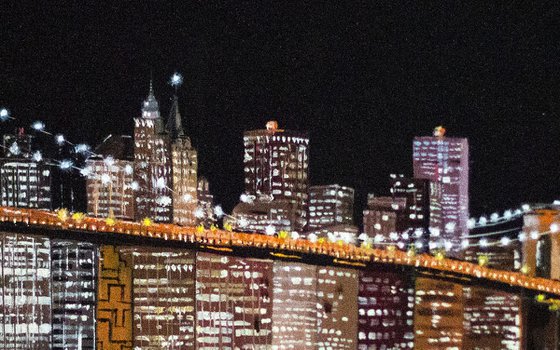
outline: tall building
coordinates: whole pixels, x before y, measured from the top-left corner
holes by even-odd
[[[198,179],[197,194],[197,209],[196,209],[199,214],[194,216],[197,216],[197,224],[201,224],[208,227],[212,224],[213,220],[212,221],[214,206],[213,207],[214,198],[210,191],[209,181],[201,175]]]
[[[272,323],[273,337],[272,341],[273,349],[316,349],[318,336],[317,331],[317,320],[318,316],[317,303],[317,267],[300,263],[277,261],[273,262],[273,306]]]
[[[196,223],[195,214],[197,207],[197,189],[198,185],[197,178],[197,151],[192,147],[191,140],[184,132],[179,108],[177,94],[173,99],[171,110],[166,129],[170,138],[172,171],[173,180],[172,184],[173,192],[173,222],[183,225],[193,225]]]
[[[464,323],[465,331],[463,345],[465,349],[493,350],[496,349],[522,349],[522,299],[519,295],[512,293],[508,293],[479,286],[465,286],[463,290],[465,302],[464,305],[464,315],[465,319]]]
[[[117,136],[109,135],[95,150],[96,155],[90,158],[86,162],[86,167],[89,173],[86,180],[87,198],[87,211],[88,215],[98,217],[114,217],[122,219],[134,220],[135,196],[133,185],[133,171],[134,167],[133,156],[133,139],[129,136]]]
[[[270,349],[272,337],[271,328],[272,296],[272,261],[244,258],[230,257],[198,252],[197,256],[196,281],[196,300],[197,320],[196,335],[197,349],[204,350],[217,349]]]
[[[441,192],[439,198],[439,202],[441,206],[441,222],[439,227],[432,227],[432,235],[429,239],[443,246],[446,241],[452,244],[447,255],[454,257],[462,257],[461,240],[468,235],[469,201],[468,197],[469,173],[469,150],[467,138],[451,138],[445,137],[445,129],[437,126],[432,137],[415,137],[413,143],[413,159],[414,177],[418,179],[426,179],[441,186]],[[439,233],[434,235],[434,231]]]
[[[408,277],[395,272],[383,272],[368,270],[359,271],[358,312],[358,350],[383,349],[414,349],[413,319],[414,301],[414,287]]]
[[[133,267],[132,276],[133,328],[133,348],[149,350],[169,349],[186,350],[195,348],[195,252],[186,250],[175,250],[145,247],[133,247],[129,248],[121,248],[121,254],[125,254]]]
[[[25,133],[24,129],[20,127],[15,135],[4,135],[3,140],[3,145],[2,158],[0,158],[0,180],[1,202],[3,206],[43,209],[52,209],[51,186],[51,167],[47,165],[37,156],[33,157],[32,140],[32,136]]]
[[[51,315],[52,311],[51,292],[51,265],[50,242],[48,238],[17,234],[4,233],[0,235],[0,252],[2,280],[0,291],[2,295],[0,299],[0,349],[28,349],[32,350],[49,349],[51,342]]]
[[[60,240],[53,240],[51,247],[52,263],[52,350],[95,350],[95,321],[97,269],[95,264],[98,258],[97,247],[91,243]]]
[[[319,186],[309,186],[309,216],[307,229],[312,230],[342,224],[353,225],[354,189],[336,184],[331,185]]]
[[[266,125],[266,129],[248,131],[244,133],[244,158],[245,192],[242,197],[248,199],[233,210],[234,214],[241,216],[250,221],[252,216],[256,218],[257,226],[263,226],[279,224],[283,229],[302,231],[307,226],[309,143],[309,139],[306,133],[278,129],[277,121],[269,121]]]
[[[415,348],[420,349],[462,349],[464,329],[463,320],[464,309],[463,288],[461,284],[435,279],[428,277],[416,277],[414,320],[415,342]]]
[[[368,197],[368,207],[363,213],[363,220],[364,232],[377,243],[382,246],[390,243],[396,245],[401,249],[406,248],[409,243],[413,240],[413,235],[407,229],[408,220],[406,220],[406,198],[380,197],[376,197],[371,194]]]
[[[357,322],[358,271],[356,270],[330,266],[321,266],[317,268],[317,327],[317,349],[356,349],[357,339]]]
[[[402,222],[398,225],[404,230],[401,235],[406,232],[410,238],[410,242],[414,242],[418,252],[426,251],[429,244],[428,240],[430,223],[432,219],[430,213],[430,200],[432,191],[434,186],[429,180],[408,178],[401,176],[392,176],[390,183],[390,191],[394,199],[399,198],[405,198],[406,200],[401,218]],[[436,211],[432,208],[434,212],[434,219],[436,216]]]
[[[172,191],[173,179],[170,144],[165,132],[164,122],[160,116],[159,105],[154,95],[151,83],[149,94],[143,105],[141,117],[134,119],[134,179],[138,186],[136,193],[135,216],[137,220],[147,217],[159,222],[172,222],[173,216],[173,208]]]

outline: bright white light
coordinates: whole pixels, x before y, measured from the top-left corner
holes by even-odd
[[[520,209],[516,209],[518,210],[515,210],[514,214],[517,216],[518,216],[522,214],[522,210]]]
[[[199,207],[195,210],[194,214],[196,218],[200,219],[204,217],[204,212],[203,208]]]
[[[415,228],[414,234],[417,238],[421,238],[423,234],[423,230],[421,228],[417,228],[416,230]]]
[[[486,225],[487,223],[487,218],[483,216],[482,215],[479,219],[479,225]]]
[[[504,218],[507,219],[511,219],[513,215],[512,211],[510,210],[506,210],[504,213]]]
[[[132,182],[131,183],[130,187],[133,191],[137,191],[139,189],[139,185],[138,182],[134,181]]]
[[[464,250],[465,249],[469,247],[469,241],[467,240],[462,240],[461,242],[461,246]]]
[[[110,175],[105,173],[101,175],[101,180],[102,184],[106,185],[110,183],[111,182],[111,178]]]
[[[550,227],[550,231],[553,233],[558,233],[560,230],[560,225],[557,223],[552,223]]]
[[[191,202],[193,200],[193,196],[190,194],[185,194],[182,196],[182,200],[185,202]]]
[[[161,196],[156,199],[156,204],[157,204],[161,206],[168,206],[172,204],[172,201],[171,197],[167,196]]]
[[[532,231],[530,234],[531,239],[535,240],[539,238],[540,236],[539,232],[537,231]]]
[[[484,238],[480,240],[479,243],[481,247],[487,247],[488,245],[488,240]]]
[[[19,155],[20,153],[20,149],[16,142],[14,142],[9,148],[10,153],[12,153],[14,155]]]
[[[522,210],[526,212],[529,211],[530,211],[531,208],[529,204],[523,204],[521,207]]]
[[[423,247],[423,243],[420,241],[416,241],[418,242],[414,242],[416,243],[414,244],[417,249],[421,249]]]
[[[130,164],[126,164],[124,168],[125,174],[130,175],[133,173],[133,168]]]
[[[45,127],[45,124],[43,122],[39,121],[35,121],[31,126],[34,130],[39,131],[43,131]]]
[[[88,177],[92,172],[92,168],[89,166],[86,167],[81,169],[80,170],[80,174],[85,177]]]
[[[409,238],[409,234],[406,232],[402,234],[402,238],[406,240],[410,239]]]
[[[64,170],[68,170],[69,169],[73,166],[73,162],[70,160],[65,159],[67,160],[62,160],[59,165],[60,169]]]
[[[111,168],[115,163],[115,159],[111,156],[107,156],[103,161],[105,165],[109,168]]]
[[[374,238],[374,242],[376,243],[380,243],[384,241],[384,237],[380,234],[376,234]]]
[[[77,144],[75,147],[75,152],[84,154],[89,151],[90,148],[89,145],[85,144]]]
[[[156,187],[160,189],[162,189],[166,187],[166,183],[164,178],[162,177],[161,177],[157,179],[156,183]]]
[[[294,231],[291,234],[291,239],[296,240],[300,238],[300,236],[298,232]]]
[[[1,108],[0,111],[0,120],[2,121],[6,121],[9,117],[9,111],[5,108]]]
[[[32,158],[35,162],[39,162],[42,161],[43,158],[41,152],[39,151],[35,151],[32,156]]]
[[[447,240],[445,241],[444,242],[444,249],[447,251],[451,250],[453,246],[452,242]]]
[[[265,230],[265,234],[270,236],[274,235],[276,231],[274,227],[270,225],[269,225],[267,226],[266,226]]]
[[[63,145],[65,141],[65,137],[61,134],[59,134],[55,136],[55,142],[60,146],[62,146]]]
[[[429,249],[432,250],[438,247],[438,243],[437,243],[433,241],[429,242]]]
[[[180,86],[183,82],[183,78],[182,75],[177,72],[175,72],[172,76],[170,80],[170,84],[175,87],[176,87]]]
[[[493,213],[492,215],[491,213],[490,220],[493,222],[495,222],[499,220],[499,214],[497,213]]]
[[[248,224],[248,222],[246,218],[240,218],[237,222],[240,228],[241,227],[246,227]]]
[[[439,237],[441,232],[439,228],[435,227],[431,227],[429,228],[431,235],[431,236],[435,237]]]
[[[474,218],[470,218],[467,223],[467,224],[468,229],[471,229],[475,227],[476,225],[476,219]]]
[[[224,212],[222,207],[220,206],[222,205],[218,205],[214,207],[214,213],[216,216],[216,217],[220,218],[224,216]]]
[[[405,246],[406,245],[402,242],[398,242],[397,245],[397,246],[399,249],[403,249]]]
[[[391,232],[389,236],[390,239],[393,240],[397,240],[398,238],[398,234],[395,232]]]
[[[240,201],[244,203],[248,203],[249,201],[249,196],[246,194],[241,194],[240,197]]]
[[[313,233],[312,233],[308,235],[307,238],[310,242],[315,243],[317,240],[317,235]]]
[[[370,238],[369,237],[366,233],[362,233],[358,236],[358,240],[366,241]]]
[[[526,233],[522,232],[521,231],[518,235],[518,240],[522,242],[526,240],[527,238],[527,237]]]
[[[510,242],[510,239],[507,237],[502,237],[500,241],[500,242],[503,246],[507,246]]]

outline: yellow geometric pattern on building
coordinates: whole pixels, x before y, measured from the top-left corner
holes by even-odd
[[[100,249],[100,254],[98,278],[98,282],[97,327],[97,350],[132,350],[132,301],[131,297],[132,285],[132,265],[120,255],[115,246],[103,245]]]

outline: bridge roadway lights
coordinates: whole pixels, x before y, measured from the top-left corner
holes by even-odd
[[[295,260],[320,265],[336,265],[359,268],[382,267],[386,269],[390,266],[415,270],[421,273],[428,273],[452,279],[483,281],[502,288],[526,290],[530,294],[544,293],[560,297],[560,282],[542,278],[531,277],[522,273],[493,269],[462,261],[432,256],[425,254],[411,256],[403,251],[361,248],[346,244],[342,245],[328,242],[318,243],[302,240],[283,239],[265,235],[217,230],[206,230],[169,224],[143,223],[115,220],[108,223],[106,219],[92,218],[63,211],[53,212],[31,209],[0,207],[0,226],[8,232],[17,232],[61,238],[88,241],[101,244],[106,243],[114,244],[137,245],[154,244],[160,246],[193,248],[198,250],[219,251],[223,254],[228,254],[269,259]]]

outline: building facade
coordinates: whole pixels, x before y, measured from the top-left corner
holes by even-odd
[[[331,185],[319,186],[309,186],[309,216],[307,230],[314,230],[330,226],[346,224],[351,226],[353,223],[354,194],[354,189],[336,184]]]
[[[260,209],[251,210],[250,206],[244,206],[233,211],[240,215],[244,213],[248,216],[256,215],[261,222],[261,214],[274,216],[271,210],[279,206],[278,212],[288,210],[288,213],[280,213],[284,220],[289,220],[289,230],[303,231],[307,225],[308,193],[309,137],[304,133],[279,129],[276,121],[268,121],[266,129],[248,131],[244,133],[244,160],[245,190],[244,197],[248,199],[244,204],[250,204],[258,206],[260,202],[264,202],[268,212],[264,212]],[[267,222],[260,226],[268,226]]]
[[[134,170],[132,138],[129,136],[114,136],[110,135],[96,149],[96,155],[90,158],[86,161],[86,165],[88,172],[86,181],[87,199],[87,211],[88,215],[96,217],[112,217],[122,219],[131,220],[135,220],[135,191],[132,184],[134,180],[133,170]]]
[[[51,166],[47,165],[40,159],[34,159],[33,155],[32,144],[33,139],[31,135],[27,135],[23,129],[18,129],[17,134],[4,135],[3,140],[2,158],[0,158],[0,180],[1,202],[2,206],[42,209],[52,209],[51,186]]]
[[[441,192],[437,199],[441,208],[441,222],[439,227],[432,227],[432,233],[430,240],[434,242],[441,247],[445,244],[452,244],[447,255],[458,258],[462,257],[461,240],[468,235],[469,203],[469,146],[466,138],[449,138],[444,136],[446,130],[439,126],[435,129],[433,137],[415,137],[413,143],[413,158],[414,178],[428,180],[441,186]],[[436,236],[433,232],[437,232]]]
[[[414,285],[406,278],[395,272],[381,272],[364,270],[359,272],[358,309],[358,350],[383,349],[414,349],[414,328],[413,324],[414,316]]]

